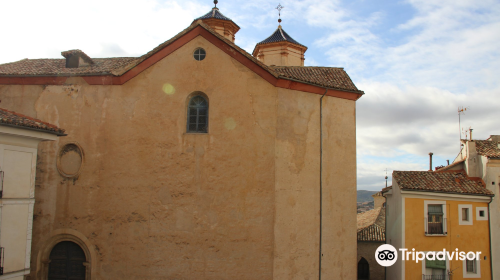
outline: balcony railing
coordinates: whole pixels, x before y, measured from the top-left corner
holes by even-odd
[[[448,280],[450,279],[449,275],[422,275],[422,280]]]
[[[425,234],[428,235],[446,235],[447,233],[447,219],[445,218],[441,219],[444,221],[440,222],[430,222],[429,223],[428,218],[424,218],[425,226]]]

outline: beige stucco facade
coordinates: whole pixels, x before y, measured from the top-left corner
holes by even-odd
[[[279,42],[263,45],[258,45],[254,52],[260,61],[267,65],[286,66],[304,66],[304,55],[306,48],[293,44],[285,42]]]
[[[355,101],[327,96],[323,98],[323,127],[320,129],[320,101],[321,95],[276,87],[199,35],[172,53],[122,85],[88,85],[81,77],[69,78],[64,85],[0,85],[0,99],[6,108],[51,122],[66,129],[68,136],[40,146],[36,181],[37,185],[31,266],[31,279],[45,279],[50,249],[56,240],[72,240],[82,247],[87,257],[88,279],[317,279],[319,274],[320,196],[320,132],[323,136],[323,178],[322,279],[356,279],[356,142]],[[189,97],[201,91],[209,100],[209,121],[208,134],[186,133],[186,110]],[[82,148],[85,159],[77,178],[62,177],[55,164],[58,151],[67,143],[77,143]],[[192,54],[200,46],[208,53],[203,61],[194,60]]]
[[[30,274],[30,264],[33,218],[33,209],[35,202],[35,180],[37,157],[37,147],[39,142],[47,140],[54,140],[58,137],[47,133],[6,126],[0,126],[0,169],[4,174],[0,198],[0,246],[3,250],[3,274],[0,279],[23,280],[25,275]]]

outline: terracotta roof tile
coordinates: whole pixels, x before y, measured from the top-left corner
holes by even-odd
[[[357,214],[357,231],[358,241],[368,241],[385,242],[385,207],[380,207],[363,213]]]
[[[83,66],[76,68],[66,68],[66,59],[26,59],[19,61],[0,65],[0,75],[3,76],[77,76],[100,75],[112,75],[114,71],[118,70],[123,67],[138,59],[138,58],[123,57],[119,58],[95,58],[91,60],[95,63],[88,66]]]
[[[388,187],[382,189],[381,193],[382,191],[382,195],[383,194],[391,190],[392,190],[392,186],[388,186]]]
[[[201,26],[209,32],[258,65],[277,78],[302,82],[322,87],[363,94],[363,91],[358,90],[347,74],[342,68],[324,67],[280,66],[269,67],[235,44],[218,33],[200,20],[198,20],[169,40],[161,44],[149,52],[139,57],[97,58],[91,60],[96,64],[74,68],[66,68],[65,59],[26,59],[19,61],[0,65],[0,76],[12,76],[16,77],[33,76],[85,76],[108,75],[120,76],[139,64],[196,27]]]
[[[468,177],[463,171],[451,172],[453,171],[443,172],[421,171],[393,171],[393,178],[402,190],[423,191],[472,195],[478,195],[493,196],[493,193],[484,186],[482,180]]]
[[[374,242],[385,242],[385,227],[377,225],[374,224],[362,229],[357,231],[357,241]]]
[[[487,157],[498,158],[500,157],[500,153],[499,142],[495,141],[487,140],[473,140],[476,144],[476,150],[478,154],[482,155]]]
[[[288,66],[272,66],[271,68],[277,72],[283,78],[304,82],[323,87],[341,90],[345,90],[363,94],[363,91],[359,91],[343,68],[325,67]]]
[[[0,109],[0,125],[4,125],[23,128],[34,130],[39,130],[43,131],[60,136],[66,135],[64,129],[61,129],[54,125],[42,121],[38,119],[33,118],[11,111],[1,108]]]

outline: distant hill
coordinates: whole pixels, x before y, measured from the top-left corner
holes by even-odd
[[[367,202],[372,201],[374,200],[372,196],[374,194],[378,192],[379,191],[372,191],[362,190],[358,190],[357,193],[357,202]]]

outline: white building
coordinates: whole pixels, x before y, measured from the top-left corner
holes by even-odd
[[[37,152],[38,144],[42,141],[56,140],[58,136],[64,136],[64,131],[53,125],[13,112],[0,108],[0,171],[2,181],[0,181],[0,245],[1,249],[0,274],[0,279],[23,280],[30,272],[30,262],[33,216],[33,212],[35,200],[35,178],[37,159]]]

